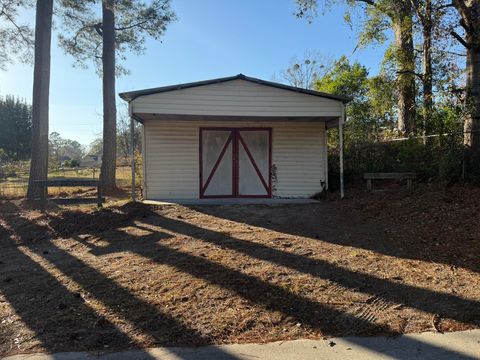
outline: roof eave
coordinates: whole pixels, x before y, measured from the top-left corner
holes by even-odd
[[[230,81],[239,79],[263,85],[309,95],[326,98],[347,103],[353,100],[353,98],[324,93],[312,90],[295,87],[288,85],[272,82],[251,77],[246,76],[242,74],[237,74],[239,75],[195,82],[167,86],[140,90],[120,93],[119,96],[125,101],[130,102],[141,96],[151,95],[153,94],[201,86]]]

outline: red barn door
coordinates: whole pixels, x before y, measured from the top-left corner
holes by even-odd
[[[271,129],[267,128],[201,128],[200,133],[200,197],[205,198],[240,197],[271,197]]]

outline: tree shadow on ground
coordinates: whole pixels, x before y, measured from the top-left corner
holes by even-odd
[[[386,223],[379,222],[376,217],[355,213],[351,209],[328,202],[320,202],[316,204],[311,204],[280,206],[257,205],[245,206],[189,206],[192,210],[220,218],[264,228],[282,233],[314,239],[318,239],[334,244],[368,250],[399,258],[443,263],[480,272],[480,238],[468,237],[454,243],[450,240],[442,243],[435,235],[422,233],[419,223],[410,225],[412,231],[422,235],[413,236],[406,234],[398,222],[393,220]]]
[[[107,319],[96,313],[81,297],[79,293],[72,293],[52,275],[25,253],[21,251],[19,246],[9,239],[12,234],[1,226],[2,263],[0,289],[2,294],[22,320],[35,334],[42,347],[49,351],[61,351],[67,350],[64,343],[73,344],[81,350],[103,348],[108,345],[119,346],[130,343],[130,339],[118,329]],[[39,308],[36,303],[40,298],[47,299],[48,308]],[[75,332],[65,333],[64,328],[77,328]],[[102,323],[101,327],[95,325]]]
[[[71,281],[79,284],[82,290],[108,308],[110,312],[129,323],[138,331],[154,339],[158,345],[188,345],[192,346],[210,343],[210,340],[153,305],[137,297],[105,275],[51,242],[53,238],[52,229],[45,225],[41,225],[19,216],[4,218],[0,228],[0,246],[2,250],[0,291],[16,313],[33,333],[41,348],[48,352],[71,351],[86,351],[143,347],[123,329],[119,327],[107,318],[99,314],[80,293],[73,293],[52,274],[29,254],[33,254],[56,268]],[[233,360],[238,358],[219,349],[212,349],[216,358],[224,360]],[[151,239],[143,239],[143,245],[169,235],[158,233]],[[5,353],[25,352],[30,349],[12,349],[0,348]],[[23,226],[13,233],[10,229],[15,227],[15,221],[22,221]],[[154,359],[148,352],[141,352],[142,359]],[[48,308],[38,306],[35,301],[41,298]],[[102,218],[95,217],[91,219],[93,225]],[[70,225],[64,222],[60,227],[64,230]],[[167,342],[163,339],[175,338],[175,342]],[[184,358],[182,354],[176,354],[180,358]],[[132,311],[121,311],[127,308]],[[14,339],[8,339],[11,344]],[[175,349],[170,350],[175,353]]]
[[[152,225],[171,232],[199,238],[203,241],[219,245],[254,258],[290,268],[322,279],[326,279],[346,287],[364,292],[386,300],[402,304],[425,312],[460,321],[476,326],[480,326],[480,306],[478,302],[451,295],[393,282],[370,275],[344,269],[323,261],[275,249],[256,243],[239,239],[178,220],[165,217],[158,213],[148,206],[127,204],[115,213],[108,211],[89,213],[66,211],[53,216],[49,224],[60,237],[72,237],[80,230],[64,224],[93,224],[86,229],[82,226],[81,233],[87,232],[97,236],[107,242],[107,246],[91,247],[91,253],[97,256],[119,252],[132,252],[152,260],[158,264],[166,264],[194,277],[233,292],[239,296],[270,311],[278,311],[294,319],[300,323],[325,335],[337,336],[350,335],[399,335],[395,331],[363,318],[344,312],[294,293],[281,287],[207,259],[166,246],[159,242],[166,234],[161,231],[131,239],[118,227],[128,225],[140,227],[144,224]],[[100,284],[112,287],[112,293],[119,294],[119,300],[114,300],[109,296],[97,295],[112,308],[132,297],[123,289],[119,289],[95,269],[89,268],[86,264],[66,253],[46,257],[68,276],[81,284],[85,284],[85,277],[95,279]],[[134,303],[149,316],[140,319],[132,318],[133,323],[143,322],[150,324],[151,314],[157,309],[149,309],[148,304]],[[139,329],[151,334],[150,325],[142,325]],[[117,218],[117,222],[105,221],[113,216]],[[411,346],[417,345],[419,341],[411,339]],[[78,275],[78,268],[83,268],[83,275]],[[460,356],[452,351],[452,358]],[[431,345],[432,350],[439,351],[436,347]],[[194,341],[186,336],[185,341]],[[166,326],[160,322],[159,327]]]

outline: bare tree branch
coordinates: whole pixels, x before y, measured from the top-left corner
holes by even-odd
[[[465,53],[461,53],[452,51],[444,50],[441,52],[448,54],[450,54],[456,56],[466,57],[468,55]]]
[[[93,26],[97,33],[101,36],[103,36],[103,32],[102,23],[97,23],[93,25]]]
[[[28,46],[32,46],[33,42],[29,39],[25,37],[24,31],[9,14],[5,9],[5,5],[0,13],[0,17],[2,16],[6,18],[16,29],[17,33],[26,44]]]
[[[122,31],[132,29],[138,27],[143,28],[143,25],[149,23],[155,17],[150,17],[152,18],[147,18],[144,20],[127,26],[121,27],[116,27],[115,30],[118,31]]]
[[[436,10],[441,10],[447,8],[454,7],[454,4],[452,3],[447,3],[449,4],[444,4],[439,6],[434,9]]]
[[[468,44],[458,33],[453,30],[450,33],[454,38],[462,44],[465,48],[469,49],[471,48],[471,44]]]

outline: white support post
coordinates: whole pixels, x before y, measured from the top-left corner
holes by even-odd
[[[132,113],[130,104],[129,103],[130,125],[130,133],[131,155],[131,197],[133,202],[135,202],[136,198],[135,177],[135,146],[134,139],[135,141],[134,130],[134,119]]]
[[[343,154],[344,150],[343,137],[343,126],[345,119],[345,110],[343,110],[342,117],[339,122],[339,151],[340,173],[340,195],[342,200],[344,197],[344,163]]]
[[[325,123],[324,134],[324,147],[325,151],[324,158],[324,163],[325,171],[324,169],[325,179],[325,190],[329,191],[328,190],[329,186],[328,177],[329,173],[328,168],[328,130],[326,125]]]

